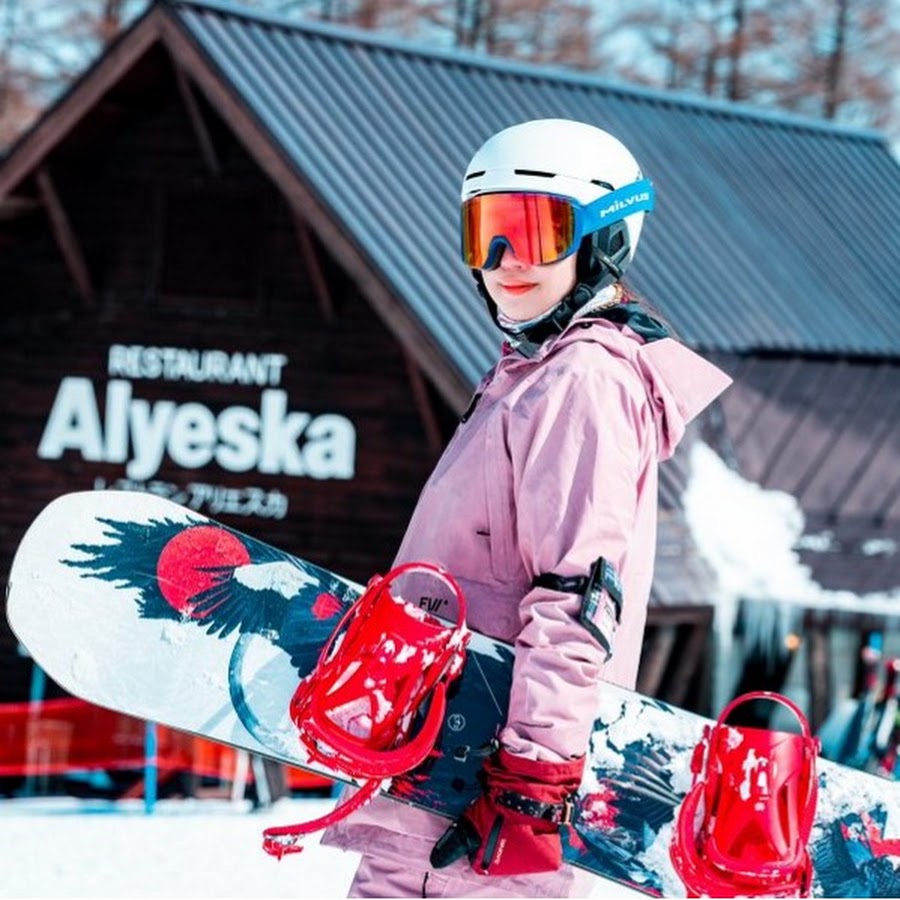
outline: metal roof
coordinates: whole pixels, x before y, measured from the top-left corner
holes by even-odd
[[[531,118],[559,116],[592,122],[618,135],[632,150],[657,188],[657,209],[649,216],[628,281],[668,318],[684,342],[703,350],[899,358],[900,348],[900,169],[883,135],[789,115],[613,83],[579,72],[494,59],[468,52],[428,48],[357,29],[290,20],[225,3],[190,0],[159,0],[151,12],[163,15],[198,51],[217,80],[254,120],[276,151],[380,276],[388,291],[410,310],[466,382],[473,384],[496,358],[498,337],[458,256],[458,188],[469,157],[485,138],[501,128]]]
[[[175,16],[357,243],[470,380],[475,381],[495,357],[497,340],[457,253],[457,198],[461,176],[473,150],[495,130],[529,118],[559,116],[590,121],[616,134],[630,147],[657,188],[658,206],[648,221],[629,279],[692,346],[733,352],[764,351],[900,357],[900,168],[882,135],[801,118],[618,85],[589,75],[410,45],[362,31],[284,20],[228,5],[167,0]]]

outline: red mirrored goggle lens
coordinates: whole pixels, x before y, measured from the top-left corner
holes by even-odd
[[[464,262],[471,268],[492,268],[499,263],[501,250],[508,246],[521,262],[531,265],[547,264],[565,256],[572,250],[575,240],[575,211],[570,201],[558,196],[524,193],[496,193],[480,195],[465,201],[462,206],[462,250]]]

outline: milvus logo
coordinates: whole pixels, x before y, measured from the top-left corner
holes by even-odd
[[[636,205],[649,203],[651,199],[651,195],[649,191],[642,192],[633,194],[632,196],[614,200],[609,206],[601,209],[599,215],[601,220],[613,214],[632,207]]]

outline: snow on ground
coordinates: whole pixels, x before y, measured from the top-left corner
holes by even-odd
[[[261,833],[265,827],[309,820],[325,813],[334,805],[334,799],[282,799],[266,810],[251,811],[249,802],[233,803],[217,800],[160,800],[148,815],[141,800],[110,802],[53,797],[0,800],[0,898],[168,898],[279,897],[302,898],[345,898],[358,861],[357,854],[320,845],[318,834],[305,839],[303,852],[276,861],[261,850]],[[599,879],[591,898],[647,897],[642,893]]]
[[[266,810],[251,812],[249,802],[236,804],[217,800],[160,800],[151,815],[145,814],[143,801],[88,801],[57,797],[22,800],[0,800],[0,897],[64,897],[68,898],[133,897],[268,897],[323,898],[345,897],[359,857],[320,844],[318,835],[308,838],[304,852],[276,860],[261,850],[261,832],[265,827],[307,820],[328,811],[335,801],[328,799],[282,799]]]

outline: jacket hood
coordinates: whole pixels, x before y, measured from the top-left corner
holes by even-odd
[[[601,344],[612,355],[629,361],[646,387],[648,397],[653,407],[658,441],[658,457],[662,462],[672,456],[689,423],[718,397],[733,382],[730,376],[673,338],[660,336],[666,333],[663,329],[648,331],[643,321],[656,322],[642,313],[634,330],[628,322],[617,324],[607,318],[590,318],[576,321],[547,349],[550,353],[573,341],[588,340]]]
[[[672,456],[689,423],[718,397],[732,382],[731,378],[717,367],[671,337],[642,345],[635,356],[649,387],[648,393],[655,407],[660,461]]]

